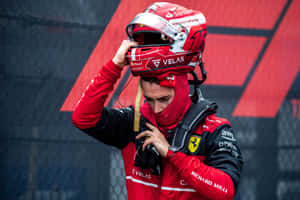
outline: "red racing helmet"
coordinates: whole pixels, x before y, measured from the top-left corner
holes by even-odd
[[[144,12],[137,15],[129,24],[126,28],[127,36],[132,40],[138,42],[139,45],[130,49],[127,55],[131,69],[132,74],[135,76],[156,76],[167,73],[179,74],[193,71],[201,59],[205,44],[205,38],[207,33],[206,20],[204,16],[201,12],[183,7],[177,4],[162,2],[157,2],[148,7]]]

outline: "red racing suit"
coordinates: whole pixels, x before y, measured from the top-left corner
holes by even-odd
[[[162,161],[162,171],[160,175],[153,175],[149,169],[142,169],[134,165],[134,161],[136,153],[135,138],[133,131],[134,108],[132,106],[120,109],[107,108],[103,106],[108,95],[113,90],[113,86],[120,76],[122,69],[111,61],[104,65],[92,81],[81,98],[76,107],[72,117],[74,125],[82,130],[89,135],[106,144],[114,146],[122,150],[126,177],[126,183],[128,198],[130,200],[150,199],[161,200],[171,199],[176,200],[199,199],[233,199],[240,177],[241,170],[243,162],[237,142],[229,123],[225,119],[210,115],[198,126],[192,135],[194,143],[188,144],[195,148],[188,148],[183,152],[173,152],[169,150],[166,157]]]

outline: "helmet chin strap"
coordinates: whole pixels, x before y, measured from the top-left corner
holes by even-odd
[[[205,81],[207,77],[207,73],[204,68],[204,63],[202,59],[202,53],[200,53],[199,60],[199,65],[202,76],[202,80],[200,82],[199,80],[199,85],[200,85],[205,82]]]
[[[195,71],[190,72],[193,77],[194,80],[189,80],[189,84],[193,84],[194,86],[194,92],[191,98],[194,103],[199,102],[202,98],[203,100],[203,96],[200,89],[200,85],[205,82],[205,81],[207,77],[207,73],[204,68],[204,64],[202,60],[202,54],[200,54],[199,61],[199,65],[202,77],[202,80],[199,80],[198,76]]]

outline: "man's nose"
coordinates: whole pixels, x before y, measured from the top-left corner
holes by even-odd
[[[154,102],[154,106],[153,110],[155,114],[160,113],[162,111],[162,107],[161,106],[158,102]]]

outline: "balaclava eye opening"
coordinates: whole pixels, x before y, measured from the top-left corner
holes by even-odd
[[[157,125],[160,130],[165,133],[169,130],[175,129],[179,122],[182,118],[189,107],[192,103],[192,102],[189,96],[189,86],[188,79],[186,74],[182,75],[170,75],[163,77],[158,77],[160,81],[160,85],[166,87],[174,88],[175,92],[174,97],[172,101],[162,112],[155,114],[147,102],[142,105],[141,109],[141,113],[151,122],[156,125]]]

